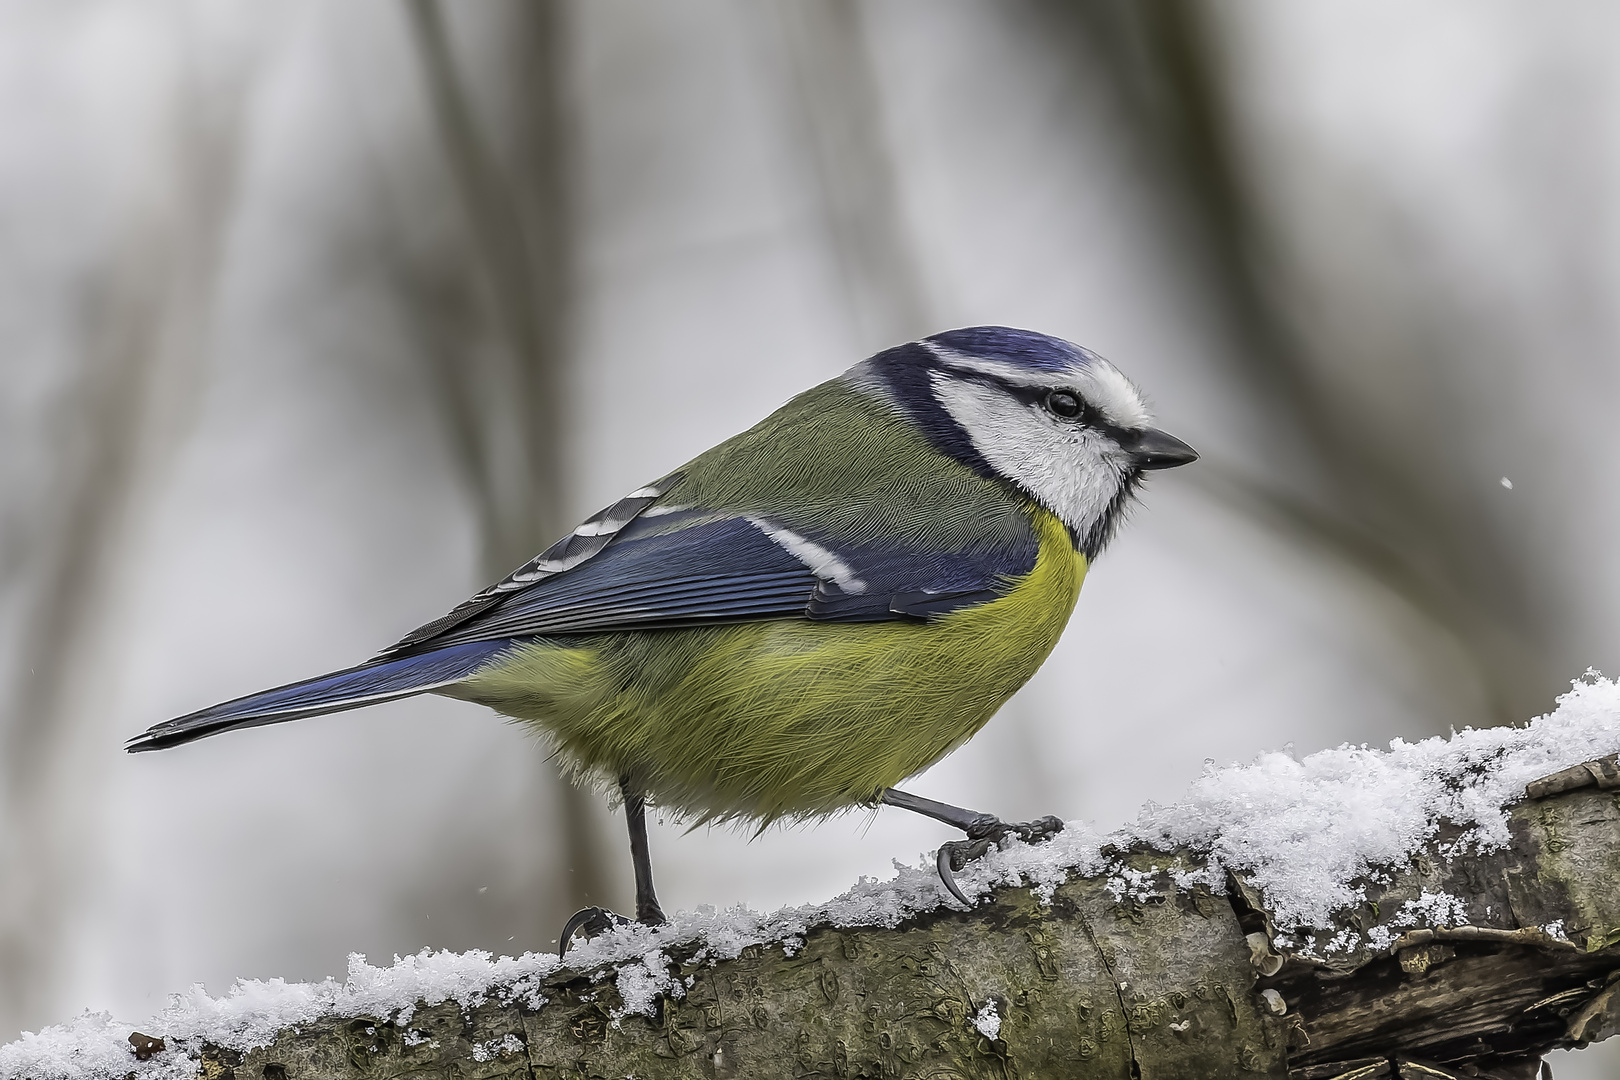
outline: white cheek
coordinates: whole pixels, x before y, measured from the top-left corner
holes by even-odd
[[[1016,483],[1077,533],[1085,536],[1106,512],[1119,490],[1128,467],[1112,442],[1093,433],[1069,428],[989,387],[936,376],[934,390],[942,405],[965,431],[977,452],[1001,475]]]

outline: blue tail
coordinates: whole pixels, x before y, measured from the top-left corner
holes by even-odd
[[[473,673],[489,659],[514,644],[511,639],[466,643],[396,660],[377,661],[236,699],[159,724],[131,740],[125,749],[132,752],[164,749],[228,730],[271,724],[354,708],[422,693],[457,682]]]

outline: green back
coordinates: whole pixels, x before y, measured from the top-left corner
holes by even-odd
[[[918,430],[883,401],[837,378],[802,393],[758,424],[709,450],[681,468],[682,480],[663,495],[662,503],[711,507],[715,517],[741,513],[765,516],[788,527],[813,524],[817,535],[833,542],[860,545],[876,543],[903,549],[957,552],[1028,544],[1031,538],[1028,499],[1001,482],[985,478],[933,448]]]

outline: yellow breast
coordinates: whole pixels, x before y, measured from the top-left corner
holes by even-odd
[[[788,620],[715,627],[605,634],[570,649],[537,642],[470,680],[455,693],[535,724],[576,767],[611,778],[630,773],[664,806],[704,818],[765,820],[830,813],[867,799],[926,767],[972,736],[1047,658],[1072,612],[1087,567],[1060,521],[1041,508],[1031,510],[1039,543],[1036,565],[1001,598],[927,622],[844,623]]]

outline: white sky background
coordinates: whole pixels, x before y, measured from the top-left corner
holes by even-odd
[[[46,934],[53,962],[40,991],[0,1015],[0,1040],[91,1006],[139,1019],[191,981],[221,992],[236,975],[308,979],[339,972],[350,950],[378,959],[424,947],[549,948],[557,928],[535,914],[560,862],[551,771],[525,734],[470,706],[431,698],[230,736],[164,754],[124,757],[122,739],[177,712],[359,660],[479,587],[477,519],[454,469],[412,324],[375,253],[384,242],[432,247],[461,226],[425,115],[419,70],[400,8],[376,4],[247,6],[0,4],[0,596],[0,677],[19,685],[60,503],[84,462],[75,381],[118,351],[96,335],[139,324],[150,355],[90,600],[52,738],[30,773],[45,795],[2,805],[5,934]],[[1161,477],[1088,581],[1072,627],[1042,673],[972,744],[910,785],[920,793],[1018,818],[1051,813],[1111,825],[1179,792],[1202,768],[1293,743],[1298,752],[1494,720],[1489,694],[1462,646],[1406,595],[1231,495],[1230,476],[1312,486],[1243,364],[1246,339],[1188,245],[1187,207],[1076,30],[1039,6],[884,1],[861,9],[904,239],[928,315],[941,327],[993,322],[1030,326],[1096,347],[1144,385],[1165,426],[1206,452],[1205,463]],[[1416,473],[1418,494],[1523,561],[1492,610],[1516,610],[1570,679],[1590,665],[1620,670],[1620,556],[1615,547],[1619,97],[1615,16],[1596,6],[1289,4],[1222,5],[1216,25],[1245,177],[1261,210],[1277,295],[1314,380],[1343,403],[1382,467]],[[877,348],[828,232],[786,20],[756,4],[686,1],[677,6],[594,2],[567,9],[576,256],[566,498],[571,521],[612,501]],[[813,900],[950,838],[944,827],[892,810],[762,836],[655,828],[653,858],[665,907]],[[473,82],[493,34],[463,19],[458,42]],[[621,821],[603,811],[597,824],[628,903]]]

